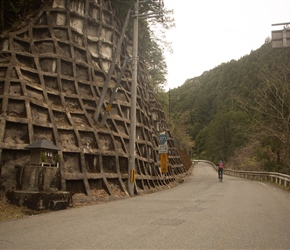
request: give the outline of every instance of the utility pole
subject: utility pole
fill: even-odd
[[[162,0],[159,0],[159,9],[156,13],[156,10],[152,12],[143,14],[139,14],[139,0],[135,0],[135,4],[133,16],[134,20],[133,33],[133,40],[132,63],[132,75],[131,98],[131,105],[130,118],[129,145],[129,152],[128,181],[128,191],[130,195],[134,195],[135,180],[136,166],[135,167],[136,159],[135,155],[136,153],[136,112],[137,100],[138,72],[137,74],[138,68],[138,18],[150,18],[157,17],[161,16],[161,4]],[[140,2],[143,3],[151,0],[144,0]]]
[[[134,18],[133,35],[133,41],[132,64],[132,71],[133,69],[132,75],[131,98],[130,124],[130,129],[129,138],[130,142],[129,153],[129,157],[128,176],[129,174],[128,183],[128,191],[130,195],[134,195],[135,175],[136,169],[135,165],[136,141],[136,114],[137,92],[137,87],[138,83],[137,81],[138,59],[138,24],[139,4],[139,0],[135,0],[135,5],[133,17]]]

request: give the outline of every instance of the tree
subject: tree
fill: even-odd
[[[256,126],[255,136],[252,137],[260,142],[260,146],[256,151],[256,155],[258,160],[263,163],[264,167],[268,170],[282,171],[286,173],[290,172],[289,146],[290,142],[289,134],[290,118],[289,114],[290,110],[290,82],[289,77],[290,69],[288,66],[290,62],[289,57],[289,50],[273,50],[269,44],[264,44],[259,51],[251,52],[251,57],[247,60],[252,67],[248,67],[250,72],[244,78],[242,84],[242,88],[240,92],[235,98],[241,108],[248,112],[252,119],[252,123]]]
[[[264,64],[263,70],[260,73],[263,80],[257,89],[253,92],[248,94],[252,97],[253,102],[245,104],[245,107],[260,126],[263,145],[261,146],[270,148],[269,154],[273,156],[269,158],[275,158],[275,162],[281,166],[284,172],[290,172],[290,67],[289,69],[286,63],[270,67],[270,66]]]
[[[170,126],[173,136],[174,140],[175,138],[176,145],[178,148],[183,150],[187,152],[189,156],[191,154],[195,144],[194,143],[194,142],[190,137],[188,133],[186,122],[188,114],[186,113],[180,113],[179,115],[174,118],[179,121],[178,122],[178,124],[176,121],[171,123],[171,126]]]
[[[165,8],[162,1],[139,1],[139,14],[144,17],[139,18],[139,34],[138,39],[139,49],[138,47],[139,54],[146,64],[150,78],[150,83],[156,93],[164,91],[166,83],[167,66],[164,55],[164,50],[172,51],[170,44],[166,40],[165,31],[171,28],[175,25],[172,16],[173,11]],[[121,16],[124,18],[129,9],[134,10],[134,0],[123,1],[117,0],[111,0],[113,4],[119,11]],[[128,33],[133,34],[133,29],[132,22],[130,22],[128,29]]]
[[[17,26],[19,29],[19,25],[23,22],[25,23],[25,21],[39,9],[44,3],[43,1],[27,0],[0,0],[0,20],[1,24],[0,31],[1,33],[12,28],[12,27],[16,28]]]
[[[216,162],[219,160],[228,161],[229,157],[233,155],[236,150],[244,145],[248,142],[248,138],[250,130],[250,122],[249,117],[244,111],[238,111],[233,110],[226,112],[220,112],[216,114],[214,119],[210,123],[207,127],[207,139],[205,145],[207,158],[212,160]]]

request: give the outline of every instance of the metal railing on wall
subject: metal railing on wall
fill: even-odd
[[[282,174],[277,172],[273,172],[253,171],[244,171],[238,170],[224,169],[224,174],[226,175],[238,177],[243,178],[260,181],[267,181],[275,183],[289,190],[290,190],[290,175]],[[198,160],[198,162],[204,162],[212,165],[215,170],[217,170],[217,166],[213,163],[209,161],[202,160]]]

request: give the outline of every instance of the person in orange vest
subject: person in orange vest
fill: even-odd
[[[223,178],[223,172],[224,166],[222,161],[220,159],[218,166],[218,177],[221,182]]]

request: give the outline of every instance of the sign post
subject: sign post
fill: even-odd
[[[159,144],[160,142],[159,147],[160,165],[161,172],[164,173],[168,173],[168,147],[167,143],[168,135],[166,134],[161,134],[158,136]]]
[[[161,172],[164,173],[168,173],[168,154],[160,154],[160,164]]]

